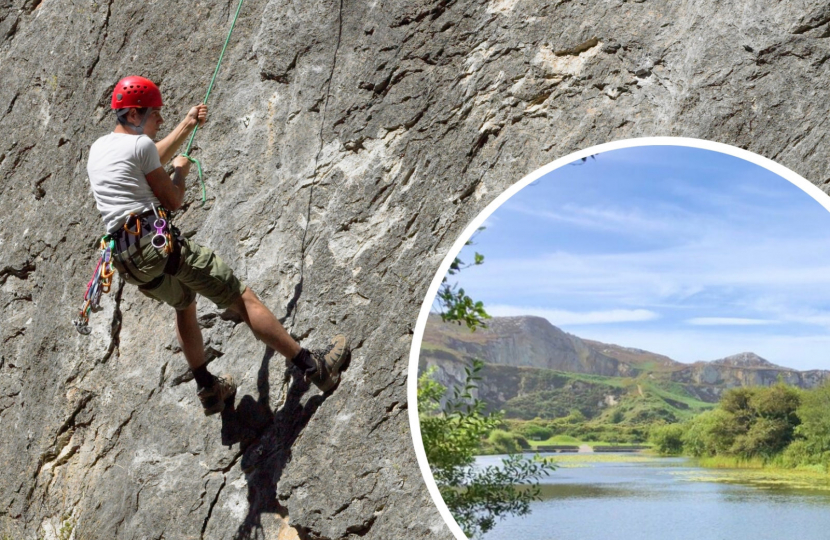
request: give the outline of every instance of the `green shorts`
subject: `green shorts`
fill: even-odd
[[[246,288],[236,277],[230,267],[211,250],[182,237],[180,263],[177,271],[171,275],[163,272],[168,257],[149,244],[133,256],[132,260],[135,265],[131,270],[134,276],[116,263],[116,267],[128,283],[138,285],[140,290],[144,295],[168,304],[178,310],[185,309],[195,301],[196,295],[200,294],[213,302],[221,309],[226,309],[241,296]],[[161,276],[161,280],[152,287],[145,285],[149,281]],[[140,277],[143,281],[139,281],[136,276]]]

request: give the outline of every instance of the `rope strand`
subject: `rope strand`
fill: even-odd
[[[232,33],[238,18],[244,0],[240,0],[236,12],[226,39],[222,49],[212,78],[202,104],[206,104],[212,90],[222,62],[224,54],[229,42]],[[182,155],[197,166],[198,177],[202,191],[202,202],[200,206],[203,207],[206,202],[206,188],[203,179],[202,167],[199,160],[190,156],[190,153],[195,136],[199,126],[197,125],[192,133],[185,151]]]

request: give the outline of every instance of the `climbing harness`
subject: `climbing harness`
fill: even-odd
[[[116,248],[114,254],[114,262],[116,269],[130,277],[134,283],[143,289],[152,289],[159,285],[164,278],[164,275],[150,276],[140,269],[142,265],[140,261],[143,250],[150,244],[157,250],[167,255],[167,262],[163,270],[163,274],[175,274],[178,269],[181,252],[180,231],[172,225],[167,213],[163,207],[159,207],[139,215],[131,214],[122,229],[113,234],[116,242]],[[133,231],[129,224],[135,222]]]
[[[101,252],[92,277],[88,283],[84,299],[84,303],[77,318],[72,321],[79,333],[87,336],[91,331],[89,324],[89,314],[98,310],[102,293],[110,293],[115,266],[121,272],[125,273],[139,283],[139,288],[151,289],[159,285],[163,279],[163,275],[148,279],[142,279],[136,274],[141,274],[133,258],[138,253],[149,243],[155,248],[167,254],[168,258],[162,274],[174,274],[178,269],[181,251],[179,232],[170,222],[166,211],[162,206],[140,215],[131,213],[121,230],[101,238],[100,244]],[[131,243],[129,237],[135,237]]]
[[[211,92],[222,62],[223,57],[238,18],[244,0],[240,0],[236,12],[226,39],[220,54],[219,59],[205,97],[202,103],[206,104]],[[182,156],[186,158],[192,163],[196,163],[198,176],[202,192],[202,202],[200,207],[204,206],[206,202],[206,188],[203,179],[202,167],[199,160],[190,156],[193,141],[198,130],[198,124],[192,133],[185,151]]]
[[[91,280],[88,283],[84,298],[84,302],[77,319],[72,321],[78,332],[84,335],[90,334],[91,330],[88,324],[90,311],[98,311],[102,293],[110,293],[114,273],[112,257],[115,246],[115,242],[108,234],[100,239],[100,255]]]

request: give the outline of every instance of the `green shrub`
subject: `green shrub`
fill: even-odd
[[[658,453],[662,455],[678,455],[682,453],[684,446],[683,441],[684,429],[681,424],[671,424],[657,425],[652,428],[649,439]]]
[[[710,457],[727,452],[734,442],[734,433],[731,426],[731,414],[719,408],[702,413],[688,422],[683,438],[685,452],[696,457]]]
[[[514,438],[516,442],[516,444],[520,447],[522,451],[527,451],[532,449],[530,444],[524,436],[514,434]]]
[[[429,370],[420,377],[418,383],[418,407],[421,436],[433,476],[445,502],[458,523],[468,536],[474,537],[491,529],[499,517],[507,515],[524,515],[530,511],[530,502],[540,498],[538,479],[556,468],[552,463],[524,457],[514,453],[502,460],[502,466],[490,466],[480,469],[473,466],[484,436],[488,432],[498,442],[519,446],[515,438],[505,431],[496,429],[501,423],[501,415],[485,413],[483,402],[472,397],[484,363],[475,359],[471,366],[465,369],[466,377],[462,385],[449,390],[432,379]],[[500,431],[507,436],[493,434]]]
[[[518,431],[525,437],[534,440],[547,440],[554,434],[554,430],[535,423],[526,423],[520,427]]]
[[[491,431],[488,437],[488,442],[490,443],[497,453],[508,454],[514,454],[520,452],[520,448],[514,435],[508,432],[498,429]]]

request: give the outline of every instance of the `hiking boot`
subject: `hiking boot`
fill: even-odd
[[[350,352],[349,347],[349,339],[345,336],[341,334],[333,337],[328,346],[324,349],[310,351],[310,357],[316,368],[316,372],[309,375],[305,375],[306,382],[315,384],[322,392],[327,392],[334,388],[339,382],[340,378],[340,368],[348,357]]]
[[[216,377],[213,387],[203,388],[196,393],[202,405],[205,416],[209,416],[224,411],[226,401],[233,398],[236,392],[236,385],[231,375],[226,374],[220,377]]]

